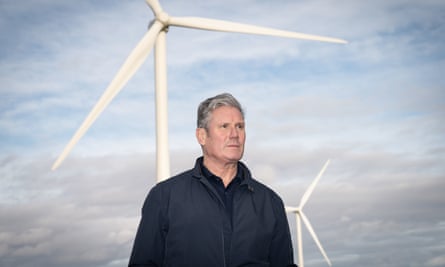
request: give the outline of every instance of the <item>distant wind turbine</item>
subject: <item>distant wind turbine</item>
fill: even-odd
[[[303,208],[313,191],[319,180],[323,174],[328,165],[330,161],[329,159],[324,165],[318,175],[310,185],[304,194],[302,198],[298,207],[294,207],[286,206],[286,211],[288,212],[295,213],[296,217],[297,236],[298,258],[298,267],[304,267],[303,254],[302,237],[301,224],[301,220],[302,220],[317,245],[323,256],[329,265],[329,266],[333,266],[332,265],[324,250],[307,217],[303,212]]]
[[[146,59],[154,46],[155,75],[156,135],[156,147],[157,177],[158,181],[164,180],[170,176],[170,170],[168,140],[167,72],[166,55],[166,34],[169,26],[174,26],[204,30],[253,34],[264,35],[338,43],[346,43],[346,41],[334,38],[311,35],[256,26],[225,21],[193,17],[172,17],[165,13],[157,0],[146,0],[146,1],[156,17],[152,22],[148,31],[130,54],[90,113],[73,136],[53,165],[52,170],[56,169],[68,155],[75,145],[91,126],[98,117],[129,80],[136,72]]]

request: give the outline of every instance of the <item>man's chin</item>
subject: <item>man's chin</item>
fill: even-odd
[[[227,157],[230,161],[237,162],[242,159],[243,153],[235,153],[237,154],[233,154]]]

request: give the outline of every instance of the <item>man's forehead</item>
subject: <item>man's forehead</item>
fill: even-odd
[[[212,121],[219,122],[227,122],[244,123],[244,119],[242,113],[237,108],[229,106],[223,106],[216,108],[212,113],[210,117],[211,122]]]
[[[217,108],[212,111],[212,117],[218,117],[216,116],[225,117],[234,117],[234,116],[238,117],[243,118],[241,111],[238,108],[229,106],[222,106]]]

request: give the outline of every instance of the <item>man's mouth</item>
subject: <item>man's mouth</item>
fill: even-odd
[[[228,144],[227,147],[236,148],[240,147],[240,144]]]

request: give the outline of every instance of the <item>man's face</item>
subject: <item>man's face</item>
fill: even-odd
[[[244,120],[241,113],[237,108],[227,106],[223,106],[214,110],[211,115],[207,130],[200,128],[197,129],[197,134],[198,142],[202,145],[204,156],[207,160],[220,163],[226,163],[237,162],[243,157],[245,138],[246,137]]]

